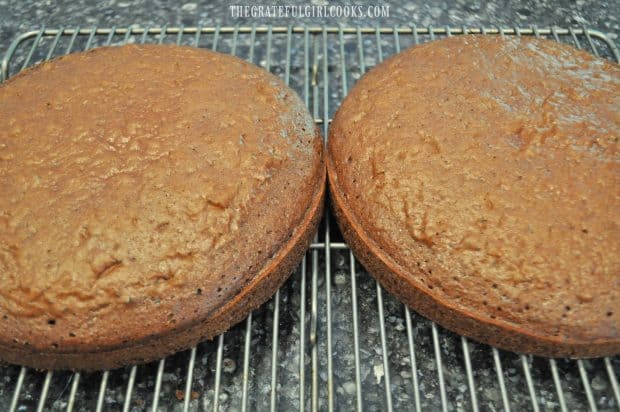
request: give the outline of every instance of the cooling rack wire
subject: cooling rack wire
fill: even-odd
[[[246,320],[213,341],[150,364],[97,373],[41,372],[10,365],[0,369],[0,404],[8,406],[8,411],[42,410],[183,410],[416,410],[562,410],[619,410],[620,390],[617,379],[620,363],[618,356],[589,360],[546,359],[502,351],[451,333],[416,314],[390,296],[361,268],[327,213],[301,265],[272,300],[248,316]],[[62,55],[101,46],[129,43],[171,43],[198,46],[236,55],[275,73],[300,94],[325,137],[335,109],[357,79],[384,58],[407,47],[447,36],[469,34],[542,37],[569,43],[616,62],[620,61],[615,44],[600,32],[583,28],[437,28],[412,26],[406,27],[329,27],[321,26],[101,28],[73,28],[43,29],[22,34],[10,45],[1,64],[1,81],[35,63]]]

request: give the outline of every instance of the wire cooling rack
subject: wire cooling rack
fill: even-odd
[[[619,410],[620,392],[617,375],[620,371],[620,357],[585,360],[546,359],[497,350],[446,331],[406,308],[381,289],[356,261],[328,214],[301,265],[274,298],[230,331],[209,342],[154,363],[98,373],[41,372],[15,366],[0,367],[0,405],[9,411],[78,410],[101,411],[288,410],[505,410]],[[439,28],[410,26],[363,28],[323,27],[255,27],[43,29],[22,34],[12,43],[0,65],[2,80],[37,62],[65,54],[100,46],[128,43],[177,43],[209,48],[242,57],[284,78],[302,97],[325,136],[334,110],[353,84],[366,71],[386,57],[409,46],[447,36],[468,33],[513,36],[541,36],[568,43],[614,61],[620,61],[614,44],[600,32],[585,29],[489,28]]]

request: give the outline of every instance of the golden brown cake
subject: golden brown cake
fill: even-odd
[[[37,368],[104,369],[153,360],[211,338],[235,324],[272,295],[294,269],[315,230],[322,211],[325,177],[321,139],[301,100],[276,77],[259,68],[234,57],[195,48],[151,45],[102,48],[60,58],[25,71],[0,85],[0,359]]]
[[[593,357],[620,353],[620,158],[617,151],[620,128],[620,68],[616,65],[565,45],[533,38],[502,38],[498,36],[459,36],[414,47],[377,66],[357,83],[336,114],[330,132],[327,161],[332,204],[345,237],[359,259],[387,290],[422,314],[453,331],[505,349],[547,356]]]

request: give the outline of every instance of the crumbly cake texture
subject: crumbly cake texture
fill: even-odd
[[[620,68],[615,64],[552,41],[530,38],[487,36],[457,36],[411,48],[377,66],[357,83],[337,112],[330,131],[327,161],[332,204],[341,228],[356,255],[384,287],[414,309],[451,330],[504,349],[546,356],[593,357],[620,353],[620,159],[617,150],[620,127]]]
[[[274,294],[300,260],[321,217],[325,187],[325,171],[322,140],[302,101],[274,75],[232,56],[189,47],[145,45],[102,48],[63,57],[22,72],[0,86],[0,359],[37,368],[94,370],[154,360],[213,337],[232,326]]]

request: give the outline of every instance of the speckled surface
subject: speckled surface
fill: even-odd
[[[311,409],[313,373],[312,354],[316,351],[317,409],[328,410],[327,284],[330,288],[332,376],[333,400],[337,410],[351,410],[356,404],[356,364],[352,290],[356,290],[361,398],[365,411],[387,410],[388,392],[395,410],[415,410],[416,395],[423,410],[440,410],[442,403],[439,370],[443,374],[447,411],[471,411],[472,399],[468,382],[465,353],[469,355],[477,402],[481,411],[505,410],[496,360],[500,360],[507,401],[514,411],[533,409],[523,365],[527,363],[540,411],[560,411],[560,400],[550,361],[499,351],[497,359],[490,347],[470,342],[466,353],[461,338],[438,327],[435,344],[432,324],[412,312],[409,330],[404,306],[382,291],[386,358],[382,349],[376,284],[357,262],[353,269],[348,250],[322,248],[308,254],[306,277],[299,268],[280,292],[275,401],[279,410]],[[13,5],[12,1],[0,0],[0,52],[5,51],[14,35],[37,27],[112,26],[198,25],[264,23],[280,24],[324,23],[320,20],[231,19],[222,2],[181,2],[177,4],[118,1],[61,2],[43,1]],[[332,19],[324,22],[331,24],[358,25],[487,25],[494,23],[509,26],[585,25],[601,30],[613,38],[619,34],[618,1],[592,2],[520,2],[517,8],[509,2],[463,2],[448,6],[448,2],[410,1],[400,5],[393,4],[389,21]],[[291,86],[306,100],[316,119],[324,116],[324,96],[328,99],[327,116],[331,117],[343,94],[342,67],[345,63],[348,90],[361,75],[357,37],[345,34],[342,57],[338,35],[310,36],[306,52],[303,34],[294,34],[291,43]],[[266,410],[270,407],[274,305],[272,301],[253,313],[249,346],[248,405],[250,410]],[[103,411],[121,411],[125,402],[131,411],[151,410],[158,363],[138,367],[131,398],[125,397],[131,367],[111,371],[102,398]],[[219,393],[219,410],[241,410],[246,323],[242,323],[224,335]],[[188,410],[213,410],[217,364],[217,342],[198,345]],[[620,377],[620,359],[616,357],[606,361],[599,359],[580,364],[599,411],[618,410],[618,400],[614,398],[609,371]],[[166,360],[159,397],[159,411],[182,411],[190,353],[185,351]],[[568,410],[587,410],[588,401],[577,361],[557,360],[558,377]],[[45,410],[66,410],[74,377],[69,373],[54,373],[45,403]],[[94,411],[101,386],[102,373],[81,375],[73,410]],[[36,409],[46,374],[27,370],[17,409],[24,412]],[[254,50],[248,33],[240,33],[236,54],[266,68],[266,35],[257,34]],[[0,368],[0,410],[11,402],[19,373],[18,367]],[[274,33],[270,71],[284,77],[286,63],[286,35]],[[363,35],[364,62],[367,69],[378,63],[376,37]],[[18,70],[32,42],[23,43],[12,61],[12,73]],[[384,56],[397,52],[395,38],[384,35],[380,42]],[[33,56],[33,61],[44,58],[53,42],[53,37],[45,38]],[[221,34],[216,48],[225,52],[232,52],[232,34]],[[199,42],[200,47],[214,47],[214,35],[204,33]],[[53,55],[64,54],[70,37],[61,39]],[[411,335],[417,368],[412,372],[408,331]],[[400,35],[400,45],[404,48],[414,43],[411,35]],[[77,38],[73,51],[85,47],[85,36]],[[97,37],[90,46],[104,45],[107,36]],[[181,44],[194,44],[194,36],[182,36]],[[171,34],[162,40],[168,44],[177,41]],[[313,314],[313,289],[316,293],[316,318]],[[341,241],[337,232],[332,229],[332,241]],[[312,339],[313,319],[316,319],[316,339]],[[111,43],[121,43],[124,36],[115,36]],[[140,36],[132,36],[129,42],[140,42]],[[387,375],[391,381],[387,392],[385,385]],[[156,35],[145,40],[156,43]],[[306,97],[303,82],[309,85]],[[300,403],[300,388],[305,390]]]
[[[253,2],[248,0],[230,1],[218,1],[201,0],[172,2],[164,0],[82,0],[78,1],[64,0],[55,1],[49,0],[26,1],[0,0],[0,52],[5,50],[12,38],[19,33],[41,27],[70,27],[77,26],[122,27],[136,24],[142,26],[157,26],[165,24],[172,26],[189,26],[221,24],[295,24],[299,23],[361,25],[402,25],[414,23],[423,26],[432,25],[475,26],[496,24],[509,27],[535,25],[542,27],[554,25],[563,27],[584,25],[608,34],[614,40],[620,33],[620,2],[613,0],[594,1],[580,0],[529,0],[514,2],[504,0],[487,2],[479,0],[435,1],[414,0],[402,1],[333,1],[321,0],[303,1]],[[385,4],[390,6],[390,19],[360,18],[342,18],[272,19],[258,18],[232,19],[228,4],[299,4],[306,5]]]

